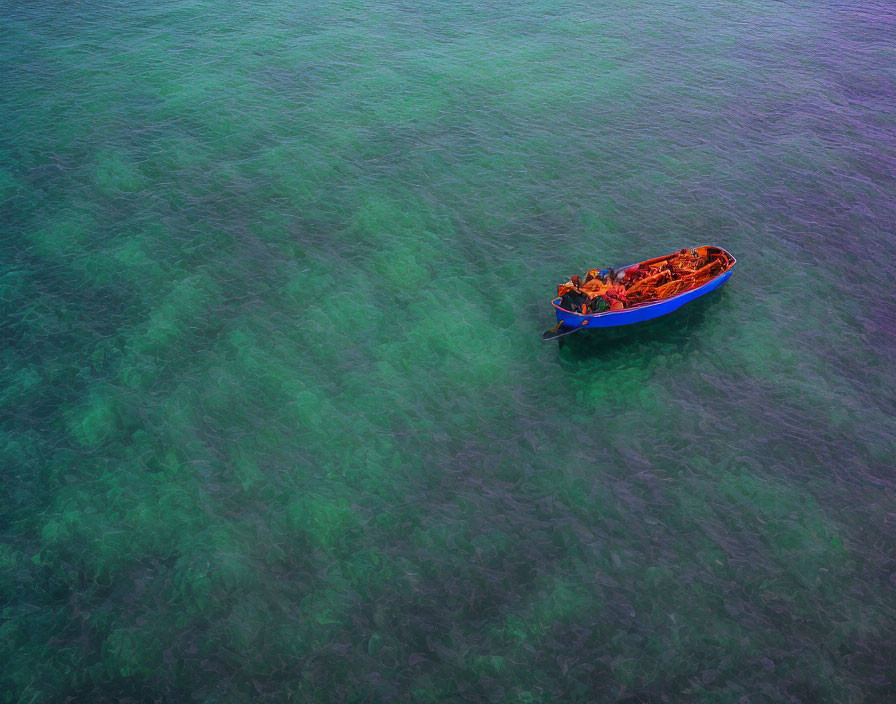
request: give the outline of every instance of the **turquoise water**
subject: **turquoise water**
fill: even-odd
[[[888,2],[445,2],[85,2],[54,5],[0,1],[0,397],[0,700],[7,702],[438,702],[887,702],[896,697],[896,482],[893,475],[896,284],[896,11]],[[538,339],[554,323],[549,301],[558,282],[596,266],[626,264],[703,242],[722,245],[740,260],[723,290],[643,329],[574,335],[562,349]]]

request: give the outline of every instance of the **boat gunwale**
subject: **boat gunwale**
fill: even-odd
[[[583,318],[591,318],[604,317],[621,314],[636,310],[640,310],[672,301],[680,297],[700,290],[732,271],[737,262],[736,258],[723,248],[715,245],[701,245],[688,249],[698,249],[702,247],[707,247],[717,249],[725,253],[732,260],[730,265],[727,269],[695,289],[688,290],[660,300],[642,304],[619,310],[585,314],[565,309],[556,304],[562,297],[556,297],[551,302],[554,308],[565,313]],[[660,260],[672,256],[675,252],[667,255],[620,267],[615,271],[625,271],[633,267],[648,262]]]

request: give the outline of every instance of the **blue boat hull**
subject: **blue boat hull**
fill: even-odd
[[[569,328],[605,328],[629,325],[654,319],[670,313],[686,304],[723,286],[731,276],[732,270],[728,269],[725,273],[697,288],[666,299],[634,308],[590,314],[582,314],[570,312],[559,307],[560,297],[556,298],[551,302],[555,308],[558,322]]]

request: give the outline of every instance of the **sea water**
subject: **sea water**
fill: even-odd
[[[896,315],[896,10],[885,0],[515,2],[310,0],[21,3],[1,0],[0,13],[0,698],[5,702],[595,702],[892,702],[896,677],[896,483],[893,472]],[[623,265],[699,244],[722,245],[740,260],[727,287],[665,319],[628,331],[578,333],[562,348],[541,342],[556,284],[590,268]]]

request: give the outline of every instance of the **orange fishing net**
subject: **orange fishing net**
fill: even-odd
[[[733,262],[727,253],[717,247],[702,247],[695,249],[683,249],[673,254],[644,262],[619,271],[609,269],[588,271],[583,284],[577,275],[558,287],[558,294],[563,300],[560,304],[566,309],[584,313],[599,312],[603,310],[619,310],[662,300],[701,286],[730,268]]]

